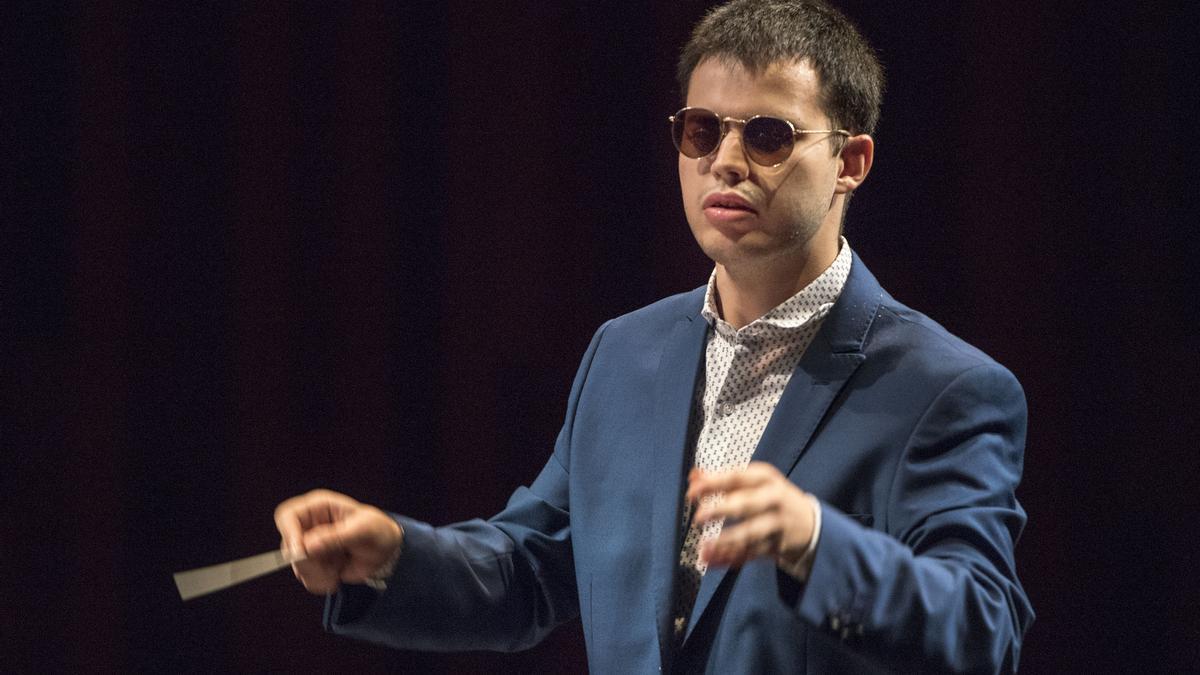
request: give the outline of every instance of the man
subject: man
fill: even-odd
[[[562,621],[581,616],[593,672],[739,672],[1012,671],[1032,612],[1016,577],[1012,550],[1026,517],[1013,495],[1021,473],[1025,420],[1024,394],[1010,372],[885,293],[840,235],[847,200],[871,169],[883,74],[871,50],[845,18],[822,3],[739,0],[712,11],[697,27],[679,62],[685,107],[671,117],[685,212],[696,241],[716,265],[708,285],[607,322],[594,336],[577,374],[556,448],[539,476],[492,519],[437,528],[322,490],[285,501],[275,512],[285,549],[308,555],[294,570],[311,592],[332,593],[325,620],[333,631],[412,649],[521,649],[534,644]]]

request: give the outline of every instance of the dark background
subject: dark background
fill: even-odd
[[[494,512],[548,457],[579,355],[602,320],[702,283],[710,269],[685,227],[665,117],[680,106],[673,78],[675,54],[708,3],[317,3],[298,5],[102,2],[73,5],[7,5],[0,22],[3,322],[0,631],[3,671],[580,671],[586,666],[577,622],[523,655],[403,653],[327,635],[319,627],[320,604],[285,573],[185,604],[176,597],[171,572],[260,552],[278,544],[270,514],[278,500],[320,485],[440,524]],[[1029,394],[1030,430],[1021,497],[1031,520],[1017,551],[1021,575],[1038,613],[1021,660],[1031,673],[1192,670],[1200,663],[1200,563],[1195,548],[1198,460],[1194,132],[1198,75],[1194,18],[1156,3],[842,2],[885,61],[889,78],[874,170],[850,209],[847,238],[888,289],[1012,368]]]

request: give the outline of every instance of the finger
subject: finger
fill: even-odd
[[[689,478],[692,483],[710,490],[722,490],[735,488],[741,486],[757,485],[775,479],[781,478],[782,474],[772,465],[762,462],[752,462],[744,468],[718,472],[709,472],[699,469],[695,469],[690,473]]]
[[[779,510],[779,492],[770,486],[756,486],[754,487],[725,492],[723,499],[706,501],[697,509],[693,518],[694,525],[725,518],[747,519],[768,511]]]
[[[275,512],[275,522],[283,540],[284,547],[291,556],[307,554],[303,546],[303,533],[318,524],[331,523],[356,505],[356,501],[342,494],[327,490],[319,489],[287,500],[278,505]]]
[[[310,558],[293,563],[293,571],[295,575],[309,591],[315,594],[324,594],[333,592],[337,589],[342,570],[345,565],[345,556],[335,556],[331,559],[320,559]]]
[[[815,511],[819,508],[816,498],[795,488],[783,490],[777,500],[772,500],[772,507],[755,516],[745,518],[738,522],[727,520],[717,544],[707,552],[715,556],[718,564],[740,564],[746,560],[763,555],[797,558],[809,547],[813,534]],[[788,488],[794,488],[789,482]]]
[[[774,514],[768,514],[751,519],[723,529],[721,533],[716,539],[706,542],[700,551],[701,559],[711,565],[739,566],[752,559],[767,556],[774,556],[778,553],[782,536],[781,518]]]
[[[689,486],[684,498],[691,502],[695,502],[708,495],[763,484],[781,475],[773,466],[759,462],[754,462],[743,471],[709,472],[694,468],[689,474]],[[766,466],[769,470],[762,468]]]
[[[302,534],[301,546],[307,553],[307,558],[292,563],[293,571],[295,575],[309,591],[316,594],[329,593],[335,591],[349,557],[347,553],[338,543],[341,537],[335,532],[336,524],[316,525]]]
[[[359,502],[343,494],[323,489],[311,491],[302,497],[299,506],[301,512],[300,516],[306,527],[334,522],[341,519],[360,506]]]
[[[348,553],[346,543],[345,523],[335,522],[330,524],[317,525],[305,531],[302,536],[302,544],[309,558],[322,559],[328,559],[338,555],[344,555]]]
[[[302,536],[305,526],[300,517],[300,510],[297,503],[297,497],[280,503],[277,507],[274,514],[274,520],[281,537],[282,548],[287,556],[293,557],[303,554]]]
[[[393,519],[377,508],[361,505],[356,510],[329,524],[315,526],[304,533],[303,544],[310,554],[321,558],[342,553],[369,563],[387,558],[395,547],[401,531]]]

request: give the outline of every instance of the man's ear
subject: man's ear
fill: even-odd
[[[844,194],[852,192],[864,181],[873,163],[874,145],[873,138],[865,133],[847,138],[840,154],[840,167],[835,190],[835,194]]]

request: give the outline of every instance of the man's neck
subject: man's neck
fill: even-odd
[[[770,264],[725,265],[716,263],[716,285],[718,293],[718,307],[722,319],[738,330],[761,317],[809,285],[832,264],[840,248],[836,245],[808,251],[808,255],[792,260],[774,261]]]

